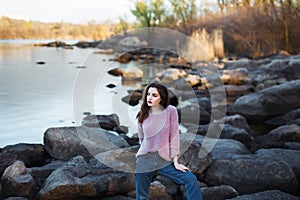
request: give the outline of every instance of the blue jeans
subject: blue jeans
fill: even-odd
[[[136,200],[148,200],[148,197],[153,175],[156,172],[161,175],[166,177],[178,184],[184,185],[186,190],[186,196],[188,200],[202,200],[201,192],[196,176],[192,172],[188,171],[184,172],[177,170],[172,162],[166,161],[159,156],[158,153],[149,153],[144,156],[139,156],[137,159],[136,185]]]

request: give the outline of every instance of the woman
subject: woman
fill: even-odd
[[[156,172],[170,179],[178,184],[184,184],[186,191],[187,200],[202,200],[200,187],[194,174],[185,166],[178,163],[179,149],[179,140],[178,117],[177,111],[175,107],[169,104],[168,89],[162,84],[154,82],[149,84],[145,89],[140,110],[137,115],[138,123],[138,133],[140,145],[141,145],[136,155],[137,156],[136,177],[136,199],[141,200],[148,199],[149,192],[153,174]]]

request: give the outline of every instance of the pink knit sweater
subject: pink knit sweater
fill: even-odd
[[[136,155],[137,156],[144,155],[150,152],[158,152],[161,157],[170,162],[176,155],[179,155],[179,137],[178,120],[178,116],[176,108],[170,105],[160,113],[156,114],[149,113],[149,116],[145,119],[143,123],[138,123],[138,131],[139,141],[141,145]]]

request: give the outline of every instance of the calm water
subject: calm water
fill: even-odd
[[[122,125],[127,125],[132,134],[136,130],[134,116],[139,108],[128,106],[119,99],[127,94],[127,90],[137,85],[122,85],[120,77],[114,77],[107,74],[106,71],[114,67],[129,68],[135,66],[136,64],[121,65],[117,63],[109,61],[110,55],[93,54],[91,49],[82,49],[76,48],[72,50],[57,48],[39,47],[35,47],[30,44],[50,41],[6,40],[0,40],[0,148],[11,144],[22,143],[43,143],[43,135],[46,130],[51,127],[56,127],[80,125],[84,112],[90,112],[94,114],[106,114],[117,113],[120,117],[120,121]],[[109,83],[114,83],[117,87],[110,89],[105,86]],[[152,74],[157,72],[147,68],[146,74]],[[40,61],[45,61],[44,66],[36,63]],[[71,41],[66,41],[71,44],[76,43]],[[78,66],[84,66],[84,68],[78,68]]]

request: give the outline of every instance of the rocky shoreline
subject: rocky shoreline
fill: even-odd
[[[178,107],[178,114],[189,113],[179,120],[186,130],[180,133],[182,153],[179,161],[188,166],[197,177],[205,200],[258,200],[262,199],[283,200],[300,200],[300,55],[291,56],[284,53],[256,60],[246,59],[229,60],[223,59],[212,63],[216,68],[228,101],[214,105],[210,95],[210,90],[216,89],[208,76],[214,77],[209,68],[210,62],[198,62],[203,70],[201,74],[188,63],[175,56],[156,49],[152,50],[143,49],[138,52],[132,52],[119,55],[115,60],[125,63],[134,60],[145,63],[154,62],[168,64],[168,68],[150,79],[163,82],[175,90],[172,103]],[[90,115],[84,118],[81,126],[67,127],[53,127],[45,131],[43,144],[22,144],[10,145],[0,149],[0,199],[90,199],[123,200],[135,199],[135,154],[138,148],[138,139],[136,135],[127,136],[127,127],[122,126],[116,113],[109,115]],[[155,176],[151,186],[151,199],[185,199],[184,188],[160,176]],[[121,76],[123,81],[140,81],[143,72],[138,69],[127,70],[115,69],[108,73],[117,76]],[[132,91],[122,100],[130,105],[136,105],[141,97],[142,89],[137,89]],[[212,107],[218,110],[222,106],[226,108],[224,116],[212,112]],[[263,131],[256,128],[257,125],[264,127]],[[209,130],[217,135],[207,134]],[[178,102],[179,96],[182,102]],[[197,119],[196,123],[190,123]]]

